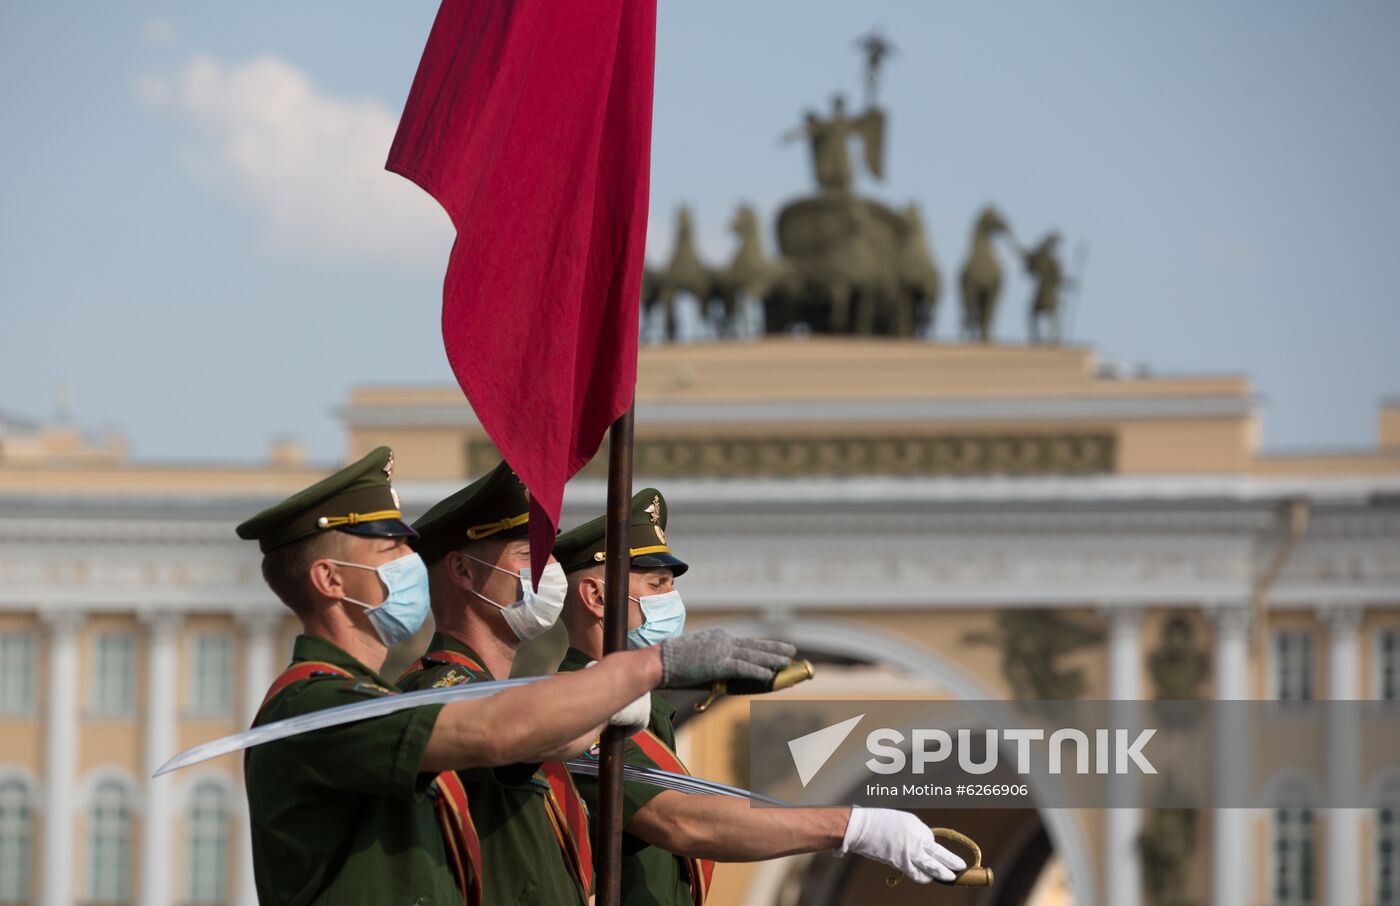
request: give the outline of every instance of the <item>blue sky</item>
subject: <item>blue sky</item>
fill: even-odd
[[[1400,5],[1388,1],[1148,4],[1082,0],[1055,3],[793,2],[660,3],[653,167],[653,257],[668,251],[675,205],[695,207],[703,252],[718,265],[732,252],[724,224],[738,201],[754,202],[766,216],[810,186],[806,151],[777,141],[807,107],[825,108],[833,91],[860,97],[855,37],[877,25],[900,47],[886,71],[881,99],[891,115],[886,181],[862,189],[893,204],[919,203],[944,274],[959,267],[976,210],[994,201],[1026,243],[1054,227],[1089,250],[1083,290],[1072,314],[1074,339],[1093,344],[1105,360],[1164,373],[1247,373],[1263,399],[1266,449],[1370,447],[1378,399],[1400,393],[1400,302],[1393,265],[1400,215]],[[64,387],[79,425],[122,429],[141,459],[259,459],[272,436],[296,436],[321,460],[343,455],[336,410],[351,383],[450,383],[438,329],[441,275],[451,237],[444,217],[410,184],[380,169],[436,6],[434,2],[54,3],[0,7],[0,305],[0,413],[45,418]],[[1016,276],[1004,295],[998,334],[1020,341],[1029,286]],[[945,295],[937,333],[950,337],[954,304]]]

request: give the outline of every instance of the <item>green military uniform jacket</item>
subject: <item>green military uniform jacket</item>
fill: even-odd
[[[458,775],[467,792],[469,808],[481,845],[483,906],[573,906],[586,906],[591,891],[585,891],[564,860],[545,800],[551,789],[536,764],[458,771]],[[435,633],[428,652],[449,651],[473,660],[481,669],[472,669],[450,662],[421,660],[399,680],[405,691],[432,688],[495,679],[476,653],[453,637]]]
[[[624,831],[622,850],[621,883],[621,902],[629,906],[694,906],[688,870],[683,859],[664,849],[648,844],[640,838]],[[670,748],[675,749],[674,715],[676,708],[654,692],[651,696],[651,714],[648,729]],[[659,787],[643,783],[624,782],[623,799],[623,822],[624,828],[637,812],[663,790]],[[598,816],[598,782],[596,778],[576,776],[576,782],[592,816]],[[630,740],[624,746],[624,764],[652,768],[661,767]],[[559,667],[560,671],[581,670],[593,659],[570,647]]]
[[[450,863],[429,790],[435,775],[420,772],[421,759],[442,706],[425,706],[346,725],[327,728],[254,747],[248,751],[246,767],[254,865],[259,901],[266,906],[301,906],[305,904],[385,906],[462,906],[463,900]],[[295,641],[293,662],[324,662],[351,674],[350,678],[332,674],[296,681],[280,691],[260,710],[255,726],[398,691],[394,686],[334,644],[305,634]]]

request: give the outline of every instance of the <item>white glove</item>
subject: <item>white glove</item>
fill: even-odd
[[[651,714],[651,692],[643,694],[612,716],[609,720],[610,726],[623,728],[625,735],[629,737],[647,728]]]
[[[929,828],[911,813],[890,809],[853,807],[851,813],[840,853],[855,852],[894,868],[918,883],[925,884],[933,880],[953,881],[955,872],[966,869],[965,860],[936,842]]]
[[[651,692],[645,692],[629,704],[614,714],[609,719],[609,726],[622,728],[628,737],[646,728],[649,724],[651,712]],[[591,668],[597,661],[590,661],[586,666]]]

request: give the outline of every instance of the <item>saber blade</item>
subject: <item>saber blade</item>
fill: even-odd
[[[176,755],[159,768],[153,776],[158,776],[214,758],[258,745],[321,729],[342,725],[415,707],[488,697],[502,691],[542,680],[549,677],[525,677],[514,679],[475,683],[390,695],[342,706],[325,709],[259,726],[196,746]]]
[[[498,681],[480,682],[392,695],[321,710],[266,724],[195,746],[176,755],[160,767],[153,776],[159,776],[224,755],[293,736],[380,716],[416,707],[489,697],[507,689],[539,681],[549,677],[541,676]],[[661,769],[624,765],[624,779],[690,794],[718,795],[777,806],[789,806],[786,802],[736,787],[687,775],[673,773]],[[576,758],[566,762],[570,773],[598,777],[599,763],[590,759]]]
[[[625,781],[642,783],[666,789],[690,794],[723,796],[778,806],[791,806],[789,803],[736,787],[687,775],[679,774],[656,768],[649,768],[630,765],[623,765],[623,777]],[[590,759],[577,758],[566,761],[570,773],[593,777],[597,777],[599,773],[599,762]]]

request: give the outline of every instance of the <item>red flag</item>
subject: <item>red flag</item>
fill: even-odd
[[[486,432],[532,493],[532,572],[537,579],[553,543],[565,483],[595,454],[609,425],[628,409],[634,395],[640,287],[647,221],[656,0],[443,0],[423,54],[386,167],[414,181],[443,205],[458,232],[445,277],[442,329],[450,365]]]

